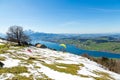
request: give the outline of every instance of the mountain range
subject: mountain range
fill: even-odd
[[[29,35],[32,40],[33,41],[37,41],[41,40],[46,41],[53,41],[61,39],[66,39],[64,38],[70,39],[68,38],[72,39],[70,38],[74,39],[78,39],[82,38],[87,39],[85,38],[89,39],[87,38],[92,39],[93,39],[101,37],[106,37],[110,38],[111,37],[116,39],[120,39],[120,33],[108,34],[61,34],[49,33],[35,32],[31,30],[25,30],[24,33],[28,35],[28,37]],[[7,37],[6,36],[5,34],[1,33],[0,32],[0,37],[3,38]]]

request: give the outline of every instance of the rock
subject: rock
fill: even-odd
[[[42,44],[38,43],[34,45],[38,48],[46,48],[48,47]]]
[[[50,49],[56,51],[57,51],[57,49],[49,48]]]
[[[40,48],[47,48],[47,46],[43,45],[42,44]]]
[[[0,62],[0,67],[1,69],[4,65],[4,63]]]

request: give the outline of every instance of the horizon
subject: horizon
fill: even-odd
[[[36,32],[50,33],[57,34],[105,34],[112,33],[112,34],[116,33],[120,33],[120,22],[119,24],[120,18],[120,1],[118,0],[0,0],[0,23],[1,21],[0,28],[0,33],[6,33],[9,27],[15,25],[22,26],[24,30],[32,30]]]
[[[56,33],[44,32],[35,31],[30,29],[26,30],[22,30],[25,32],[28,31],[32,31],[33,33],[37,33],[50,34],[54,34],[67,35],[115,35],[113,34],[117,35],[116,34],[120,34],[120,32],[118,33],[117,32],[115,33],[111,32],[113,33],[108,32],[110,33]],[[1,35],[6,35],[6,31],[5,33],[0,32]]]

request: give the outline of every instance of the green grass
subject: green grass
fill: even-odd
[[[6,52],[8,49],[9,48],[5,45],[0,45],[0,54],[6,53]]]
[[[0,45],[0,49],[5,48],[7,46],[4,44],[2,45]]]
[[[16,46],[12,44],[6,43],[2,45],[0,45],[0,54],[3,54],[9,52],[6,50],[11,50],[9,49],[15,50],[19,50],[25,47],[23,46]],[[10,47],[13,46],[13,48]],[[15,47],[17,48],[14,48]]]
[[[104,43],[92,43],[83,48],[90,50],[104,51],[108,52],[119,53],[120,53],[120,43],[114,42],[108,42]]]
[[[68,73],[73,75],[77,75],[77,70],[80,70],[80,66],[81,67],[85,66],[82,64],[69,64],[59,63],[51,64],[41,63],[44,65],[56,71]],[[58,67],[59,66],[61,67]],[[63,67],[65,68],[62,68]]]
[[[28,72],[27,67],[21,66],[15,66],[17,67],[5,68],[0,68],[0,74],[4,73],[8,73],[17,74]],[[12,63],[11,62],[11,64],[12,64]]]
[[[94,42],[96,41],[88,40],[84,42],[80,42],[79,40],[65,39],[63,40],[59,40],[58,42],[60,43],[71,44],[79,48],[89,50],[101,51],[106,52],[119,53],[120,53],[120,43],[118,42],[108,42],[98,43]]]
[[[7,53],[7,49],[8,51],[10,46],[7,44],[3,44],[5,45],[0,45],[0,54],[2,54]]]

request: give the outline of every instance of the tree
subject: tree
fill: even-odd
[[[24,45],[29,43],[30,41],[29,35],[28,37],[24,32],[22,27],[20,26],[13,26],[9,27],[9,28],[7,32],[7,39],[10,41],[17,42],[19,46],[20,45]]]

